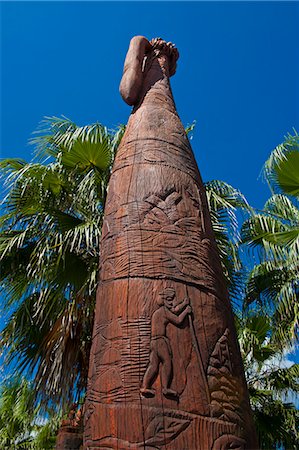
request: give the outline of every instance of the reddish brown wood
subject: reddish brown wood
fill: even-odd
[[[77,404],[73,404],[67,419],[62,420],[57,436],[55,450],[78,450],[82,449],[83,439],[83,429],[82,410],[77,408]]]
[[[109,187],[102,235],[100,281],[98,289],[85,416],[84,449],[162,449],[208,450],[257,448],[245,380],[230,305],[210,220],[204,187],[187,137],[176,111],[168,79],[175,71],[178,53],[172,44],[159,39],[149,42],[143,37],[134,37],[130,44],[120,89],[126,103],[135,105],[115,161]]]

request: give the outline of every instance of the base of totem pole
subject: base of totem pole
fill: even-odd
[[[219,450],[226,448],[244,448],[245,441],[241,438],[236,436],[236,424],[187,412],[165,409],[161,412],[161,409],[143,406],[135,406],[129,409],[124,406],[117,406],[117,416],[111,409],[116,407],[112,405],[100,405],[91,415],[89,423],[93,439],[85,442],[84,448],[89,450],[104,449],[113,449],[131,450],[136,449],[151,450],[160,448],[192,450]],[[117,423],[111,422],[107,419],[112,416],[117,417]],[[101,427],[101,423],[105,423],[105,430]],[[195,449],[194,442],[199,443]]]

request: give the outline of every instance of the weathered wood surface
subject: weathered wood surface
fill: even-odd
[[[174,46],[159,39],[148,42],[144,37],[136,37],[131,41],[120,89],[125,101],[134,107],[116,157],[110,182],[102,234],[100,280],[97,297],[85,418],[84,449],[162,449],[208,450],[257,448],[244,375],[230,305],[210,220],[204,187],[184,128],[177,114],[169,82],[169,75],[174,75],[178,53]]]

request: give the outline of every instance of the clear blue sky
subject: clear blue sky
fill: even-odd
[[[30,160],[32,149],[26,142],[44,115],[64,115],[81,125],[98,121],[110,127],[127,122],[130,109],[122,100],[118,92],[125,54],[131,37],[139,33],[149,38],[159,36],[176,44],[180,52],[177,74],[171,80],[178,111],[184,124],[197,120],[197,125],[192,145],[204,180],[221,179],[240,189],[253,206],[261,207],[268,196],[267,186],[257,179],[263,164],[272,149],[283,140],[283,136],[294,127],[299,131],[299,4],[295,2],[76,2],[1,2],[1,44],[2,48],[1,71],[1,143],[2,157],[17,156]]]
[[[121,99],[118,90],[124,59],[130,38],[138,33],[150,38],[159,36],[176,43],[181,55],[176,75],[171,80],[178,111],[184,124],[197,120],[197,126],[193,141],[193,148],[204,180],[222,179],[239,188],[254,206],[261,207],[268,196],[267,186],[257,179],[263,163],[271,151],[294,126],[299,131],[299,26],[299,4],[294,2],[61,2],[1,2],[2,37],[2,98],[1,141],[2,157],[15,156],[30,158],[32,149],[26,142],[43,116],[63,114],[80,124],[99,121],[111,127],[127,121],[130,109]]]

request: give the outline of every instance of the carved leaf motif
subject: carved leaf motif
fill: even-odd
[[[116,369],[112,368],[107,371],[103,373],[103,375],[99,377],[95,384],[95,389],[98,389],[100,392],[105,393],[113,392],[113,391],[121,388],[122,386],[122,381],[120,375]]]
[[[242,408],[241,401],[242,396],[239,395],[238,383],[236,378],[233,373],[230,355],[229,340],[229,331],[227,328],[224,333],[217,342],[211,355],[207,372],[209,389],[211,394],[211,413],[213,417],[239,424],[242,422],[242,416],[241,412]],[[227,447],[231,449],[235,447]]]
[[[243,439],[237,436],[230,434],[225,434],[216,439],[213,444],[212,450],[243,450],[245,449],[246,441]]]
[[[100,330],[102,335],[105,339],[110,340],[117,338],[122,337],[122,332],[120,324],[118,320],[114,320],[108,324]]]
[[[160,445],[164,445],[170,442],[174,439],[184,430],[189,426],[190,420],[171,417],[165,416],[156,416],[149,424],[145,432],[145,443],[148,445],[153,445],[155,446]]]
[[[103,438],[95,440],[87,440],[85,444],[88,449],[91,450],[107,449],[108,450],[144,450],[144,442],[138,442],[134,443],[121,439],[114,437],[108,436]],[[146,450],[152,449],[157,450],[157,447],[152,447],[150,445],[146,447]]]

